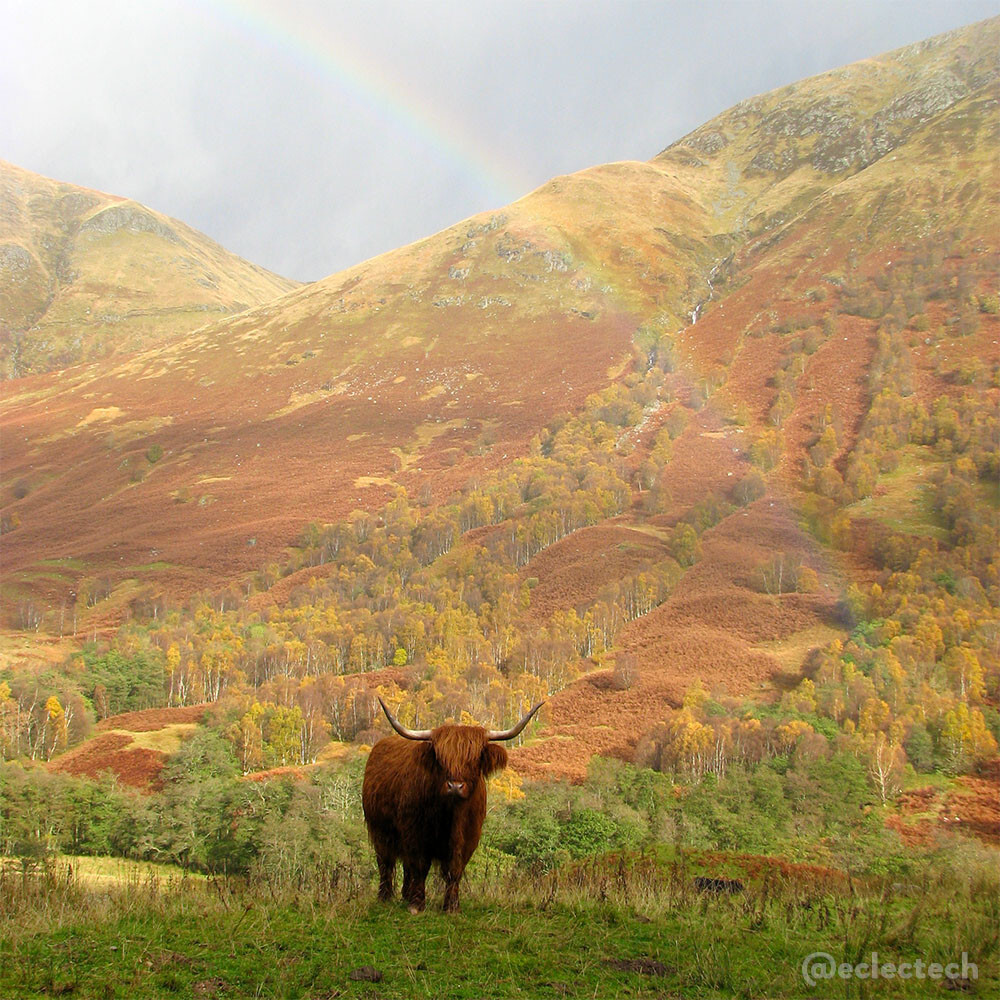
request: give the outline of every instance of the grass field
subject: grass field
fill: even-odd
[[[339,871],[324,884],[298,888],[222,879],[165,878],[160,866],[128,868],[119,883],[94,883],[107,862],[69,859],[27,876],[8,866],[0,890],[0,996],[7,997],[457,997],[897,997],[940,996],[946,987],[940,979],[837,979],[810,986],[801,974],[804,957],[819,951],[854,965],[878,952],[880,962],[959,961],[964,950],[979,974],[950,986],[975,996],[996,995],[998,908],[995,875],[951,870],[920,886],[823,888],[800,881],[767,878],[734,895],[699,895],[684,861],[662,863],[647,857],[626,865],[612,859],[538,876],[482,874],[469,882],[461,914],[445,916],[436,897],[426,913],[413,918],[398,904],[377,904],[366,873]]]
[[[947,538],[947,531],[938,521],[932,503],[930,473],[935,464],[928,461],[927,449],[910,446],[903,450],[899,466],[892,472],[882,474],[879,478],[875,496],[859,501],[850,508],[853,512],[881,521],[896,531],[938,538]]]

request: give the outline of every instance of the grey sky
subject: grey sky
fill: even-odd
[[[757,0],[566,0],[158,0],[0,0],[0,157],[48,176],[134,198],[198,228],[246,258],[293,278],[315,279],[516,198],[555,175],[614,160],[649,158],[694,127],[745,97],[996,14],[997,0],[918,0],[810,3]]]

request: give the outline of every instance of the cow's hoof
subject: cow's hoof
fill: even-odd
[[[408,912],[412,915],[416,915],[421,913],[424,909],[423,905],[414,904],[410,904],[408,908]]]

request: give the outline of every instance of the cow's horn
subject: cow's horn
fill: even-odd
[[[531,719],[544,703],[544,701],[537,703],[513,728],[503,731],[490,731],[488,734],[488,741],[504,741],[513,739],[521,733]]]
[[[399,735],[407,739],[419,741],[427,741],[431,739],[431,730],[410,730],[401,725],[390,711],[381,697],[377,698],[390,724]]]

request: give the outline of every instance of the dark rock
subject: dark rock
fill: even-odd
[[[922,85],[898,97],[874,118],[879,122],[895,122],[901,120],[915,120],[918,124],[951,107],[969,93],[965,84],[951,73],[944,70]]]
[[[683,140],[683,144],[707,155],[712,155],[728,144],[727,138],[721,133],[715,130],[698,130]]]
[[[699,891],[715,894],[734,894],[744,891],[744,885],[740,880],[705,877],[698,877],[694,879],[695,888]]]
[[[656,959],[645,958],[605,960],[605,964],[620,971],[635,972],[645,975],[666,976],[670,971],[666,965]]]
[[[349,978],[353,981],[373,982],[374,983],[382,981],[383,973],[371,966],[364,966],[354,970],[349,974]]]

